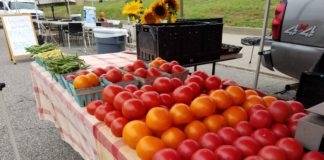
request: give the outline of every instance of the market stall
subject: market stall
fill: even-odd
[[[80,107],[72,95],[57,82],[53,78],[50,72],[49,72],[35,62],[32,62],[30,69],[33,82],[36,105],[39,117],[42,120],[47,120],[53,122],[60,133],[62,139],[68,143],[85,159],[108,159],[112,158],[119,159],[135,159],[136,155],[135,151],[124,144],[122,139],[114,136],[109,128],[102,122],[98,121],[95,117],[88,114],[85,108]],[[119,52],[121,53],[104,54],[98,55],[84,56],[80,57],[85,60],[86,64],[92,69],[109,66],[122,67],[132,63],[138,58],[134,52]],[[235,55],[223,55],[219,61],[227,60],[240,57],[241,55],[233,54]]]

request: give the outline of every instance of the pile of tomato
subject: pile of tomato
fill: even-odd
[[[90,102],[87,106],[88,113],[95,116],[99,121],[103,121],[111,130],[114,135],[123,138],[125,144],[134,149],[139,157],[144,160],[178,160],[182,159],[189,160],[285,160],[324,160],[324,155],[319,152],[312,151],[305,153],[302,145],[296,140],[292,138],[295,133],[298,119],[306,115],[303,105],[296,101],[283,101],[271,96],[260,95],[257,91],[243,88],[237,85],[225,85],[230,81],[223,81],[215,75],[209,76],[202,71],[195,72],[183,82],[177,78],[158,77],[151,85],[145,85],[140,88],[131,84],[124,87],[113,84],[105,87],[102,93],[103,100],[97,100]]]

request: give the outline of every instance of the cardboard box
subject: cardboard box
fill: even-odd
[[[304,147],[305,148],[309,150],[319,151],[324,152],[324,103],[321,103],[317,105],[306,110],[311,113],[298,121],[295,137],[299,142],[301,142]]]

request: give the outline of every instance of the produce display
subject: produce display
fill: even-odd
[[[319,152],[305,152],[301,144],[296,140],[292,138],[296,132],[297,120],[306,115],[303,105],[296,101],[283,101],[271,96],[267,96],[251,89],[244,89],[237,85],[228,85],[234,82],[222,80],[217,76],[209,76],[201,71],[197,71],[183,81],[177,78],[161,77],[156,78],[152,84],[148,84],[138,87],[132,84],[123,87],[116,84],[112,84],[105,87],[102,92],[102,100],[91,101],[86,107],[88,112],[107,125],[116,137],[121,137],[128,146],[136,150],[137,155],[144,160],[178,160],[182,159],[199,160],[251,160],[255,159],[268,160],[304,160],[312,158],[320,160],[324,159],[324,155]]]
[[[74,72],[81,69],[86,69],[87,67],[85,64],[84,60],[80,59],[78,56],[74,56],[66,55],[67,56],[63,56],[48,58],[44,60],[44,63],[49,71],[58,74],[65,74],[69,73]]]
[[[41,45],[35,45],[25,48],[27,52],[28,52],[33,56],[38,55],[36,54],[47,52],[53,50],[58,49],[58,46],[54,44],[50,43],[45,43]]]
[[[50,58],[63,56],[63,52],[62,54],[61,50],[57,49],[53,49],[55,50],[51,50],[46,52],[39,53],[32,56],[33,58],[37,58],[44,59]]]

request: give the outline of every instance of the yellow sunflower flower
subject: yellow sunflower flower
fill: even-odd
[[[140,13],[143,7],[143,4],[139,1],[133,1],[129,3],[128,3],[123,7],[122,14],[135,16],[139,16]]]
[[[153,13],[155,16],[160,18],[161,19],[165,19],[168,15],[168,5],[166,3],[162,3],[164,2],[160,0],[155,2],[151,5],[151,8],[153,12]]]
[[[172,14],[170,16],[170,21],[171,23],[175,23],[176,21],[176,15]]]
[[[179,11],[180,7],[180,6],[177,2],[177,0],[164,0],[164,4],[165,2],[168,6],[170,11]]]
[[[143,16],[141,18],[141,23],[144,24],[152,24],[159,23],[159,18],[154,15],[152,10],[150,9],[146,9],[144,12]]]

